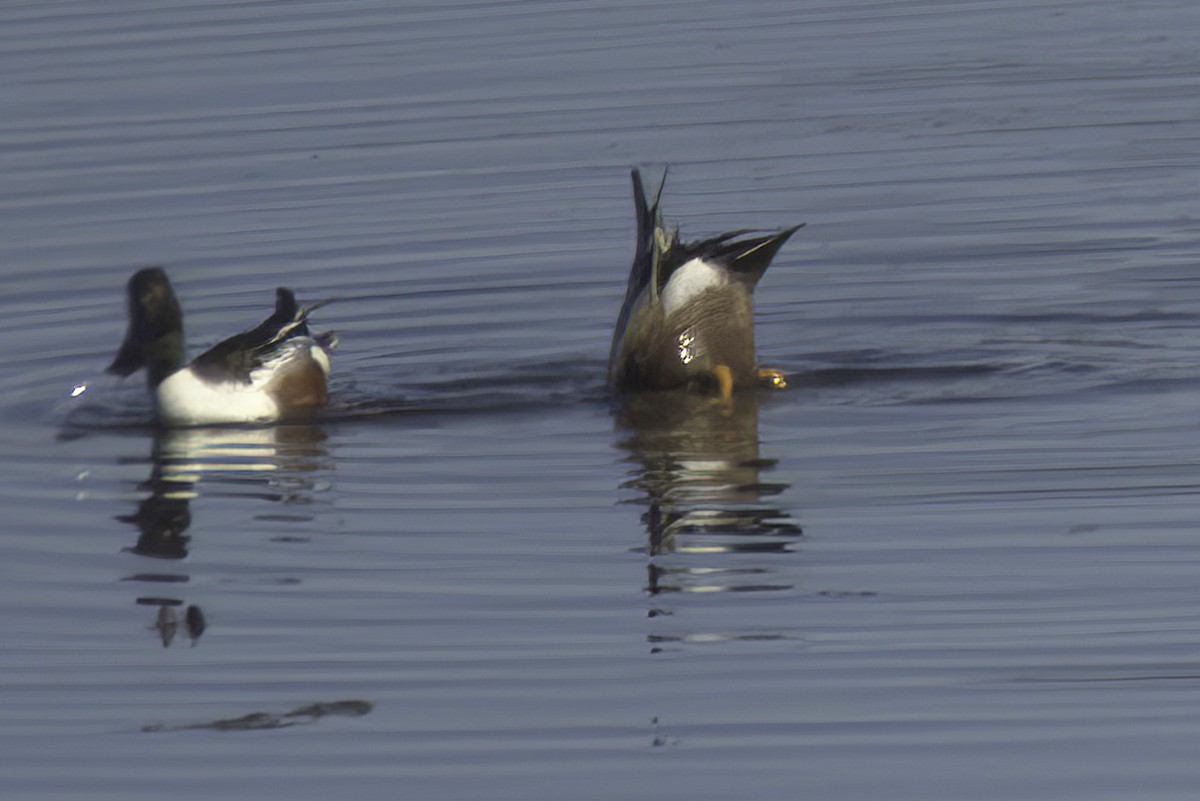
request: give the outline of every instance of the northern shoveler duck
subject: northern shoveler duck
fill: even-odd
[[[327,379],[330,368],[329,354],[338,341],[333,333],[310,334],[307,324],[308,314],[323,303],[298,308],[292,290],[277,288],[275,312],[257,327],[222,341],[184,366],[184,345],[181,310],[165,271],[157,266],[136,271],[127,284],[129,326],[123,344],[107,372],[126,377],[144,366],[160,422],[169,425],[199,425],[267,422],[306,415],[327,403]]]
[[[778,387],[787,386],[783,373],[757,366],[754,336],[752,296],[755,287],[779,249],[803,224],[769,233],[745,229],[690,243],[680,242],[677,228],[665,227],[658,206],[666,176],[649,204],[638,169],[632,170],[632,179],[637,221],[637,241],[625,297],[614,332],[609,357],[609,385],[616,392],[694,387],[717,392],[728,404],[736,386],[762,382]]]

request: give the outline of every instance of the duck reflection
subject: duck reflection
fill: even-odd
[[[636,466],[625,486],[639,492],[634,502],[646,506],[642,517],[647,533],[648,576],[646,589],[652,600],[650,617],[673,614],[664,600],[670,593],[715,593],[787,590],[793,584],[765,561],[741,556],[779,554],[791,551],[802,532],[796,521],[773,501],[789,485],[762,480],[776,462],[760,457],[758,429],[758,396],[752,392],[735,396],[731,404],[682,392],[651,394],[629,398],[618,412],[618,423],[629,433],[622,443]]]
[[[140,487],[149,492],[133,514],[119,516],[117,520],[134,526],[139,533],[134,545],[124,550],[139,557],[178,562],[189,555],[190,536],[187,532],[192,522],[191,501],[199,496],[202,483],[211,480],[215,488],[206,495],[235,494],[244,497],[250,487],[252,495],[279,502],[308,501],[317,484],[312,475],[326,460],[323,431],[316,425],[283,425],[264,428],[207,428],[161,429],[155,433],[151,457],[151,476]],[[188,603],[176,594],[167,592],[137,598],[138,605],[156,608],[152,629],[165,647],[171,645],[181,628],[194,646],[208,626],[200,605]],[[168,569],[146,569],[128,576],[126,580],[164,587],[186,585],[190,579],[186,572]],[[236,493],[220,486],[236,486]]]

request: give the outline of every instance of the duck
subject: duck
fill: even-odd
[[[334,333],[310,334],[307,323],[309,314],[325,302],[299,307],[292,289],[277,288],[274,313],[256,327],[223,340],[186,364],[181,308],[165,271],[160,267],[146,267],[135,272],[126,285],[129,323],[126,336],[107,372],[124,378],[144,367],[159,423],[168,426],[187,426],[269,422],[308,417],[328,402],[327,384],[331,366],[330,353],[338,343]]]
[[[636,250],[629,272],[626,294],[619,313],[611,343],[608,366],[609,390],[620,393],[688,388],[715,395],[728,405],[738,387],[764,385],[785,388],[788,380],[783,372],[757,365],[753,315],[753,292],[777,252],[804,224],[773,231],[741,229],[693,242],[681,242],[678,228],[664,225],[659,206],[666,178],[665,172],[651,203],[648,199],[639,169],[631,171],[637,228]]]

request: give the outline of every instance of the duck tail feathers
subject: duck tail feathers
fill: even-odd
[[[298,306],[293,290],[280,286],[276,291],[276,307],[274,313],[259,328],[265,332],[274,328],[275,333],[272,339],[276,341],[297,335],[306,335],[309,315],[314,311],[332,302],[333,298],[324,299],[302,306]]]
[[[732,270],[741,275],[753,284],[757,284],[779,250],[805,224],[801,223],[786,229],[745,239],[735,239],[752,231],[738,231],[723,235],[712,242],[717,246],[714,254],[717,259],[729,265]]]
[[[291,289],[284,287],[278,287],[276,290],[276,302],[275,311],[268,320],[281,323],[281,325],[296,319],[297,315],[297,305],[294,293]]]
[[[631,292],[635,288],[639,291],[648,284],[653,284],[652,277],[653,262],[652,257],[654,230],[657,200],[654,206],[650,206],[647,202],[643,181],[639,170],[635,167],[631,172],[635,208],[636,226],[635,254],[632,262],[628,285]]]

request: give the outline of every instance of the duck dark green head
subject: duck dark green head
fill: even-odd
[[[180,307],[164,270],[158,266],[139,270],[129,280],[127,286],[127,298],[129,322],[126,336],[114,360],[107,368],[107,372],[126,377],[141,368],[146,367],[149,385],[153,388],[182,365],[184,356],[182,318]]]

